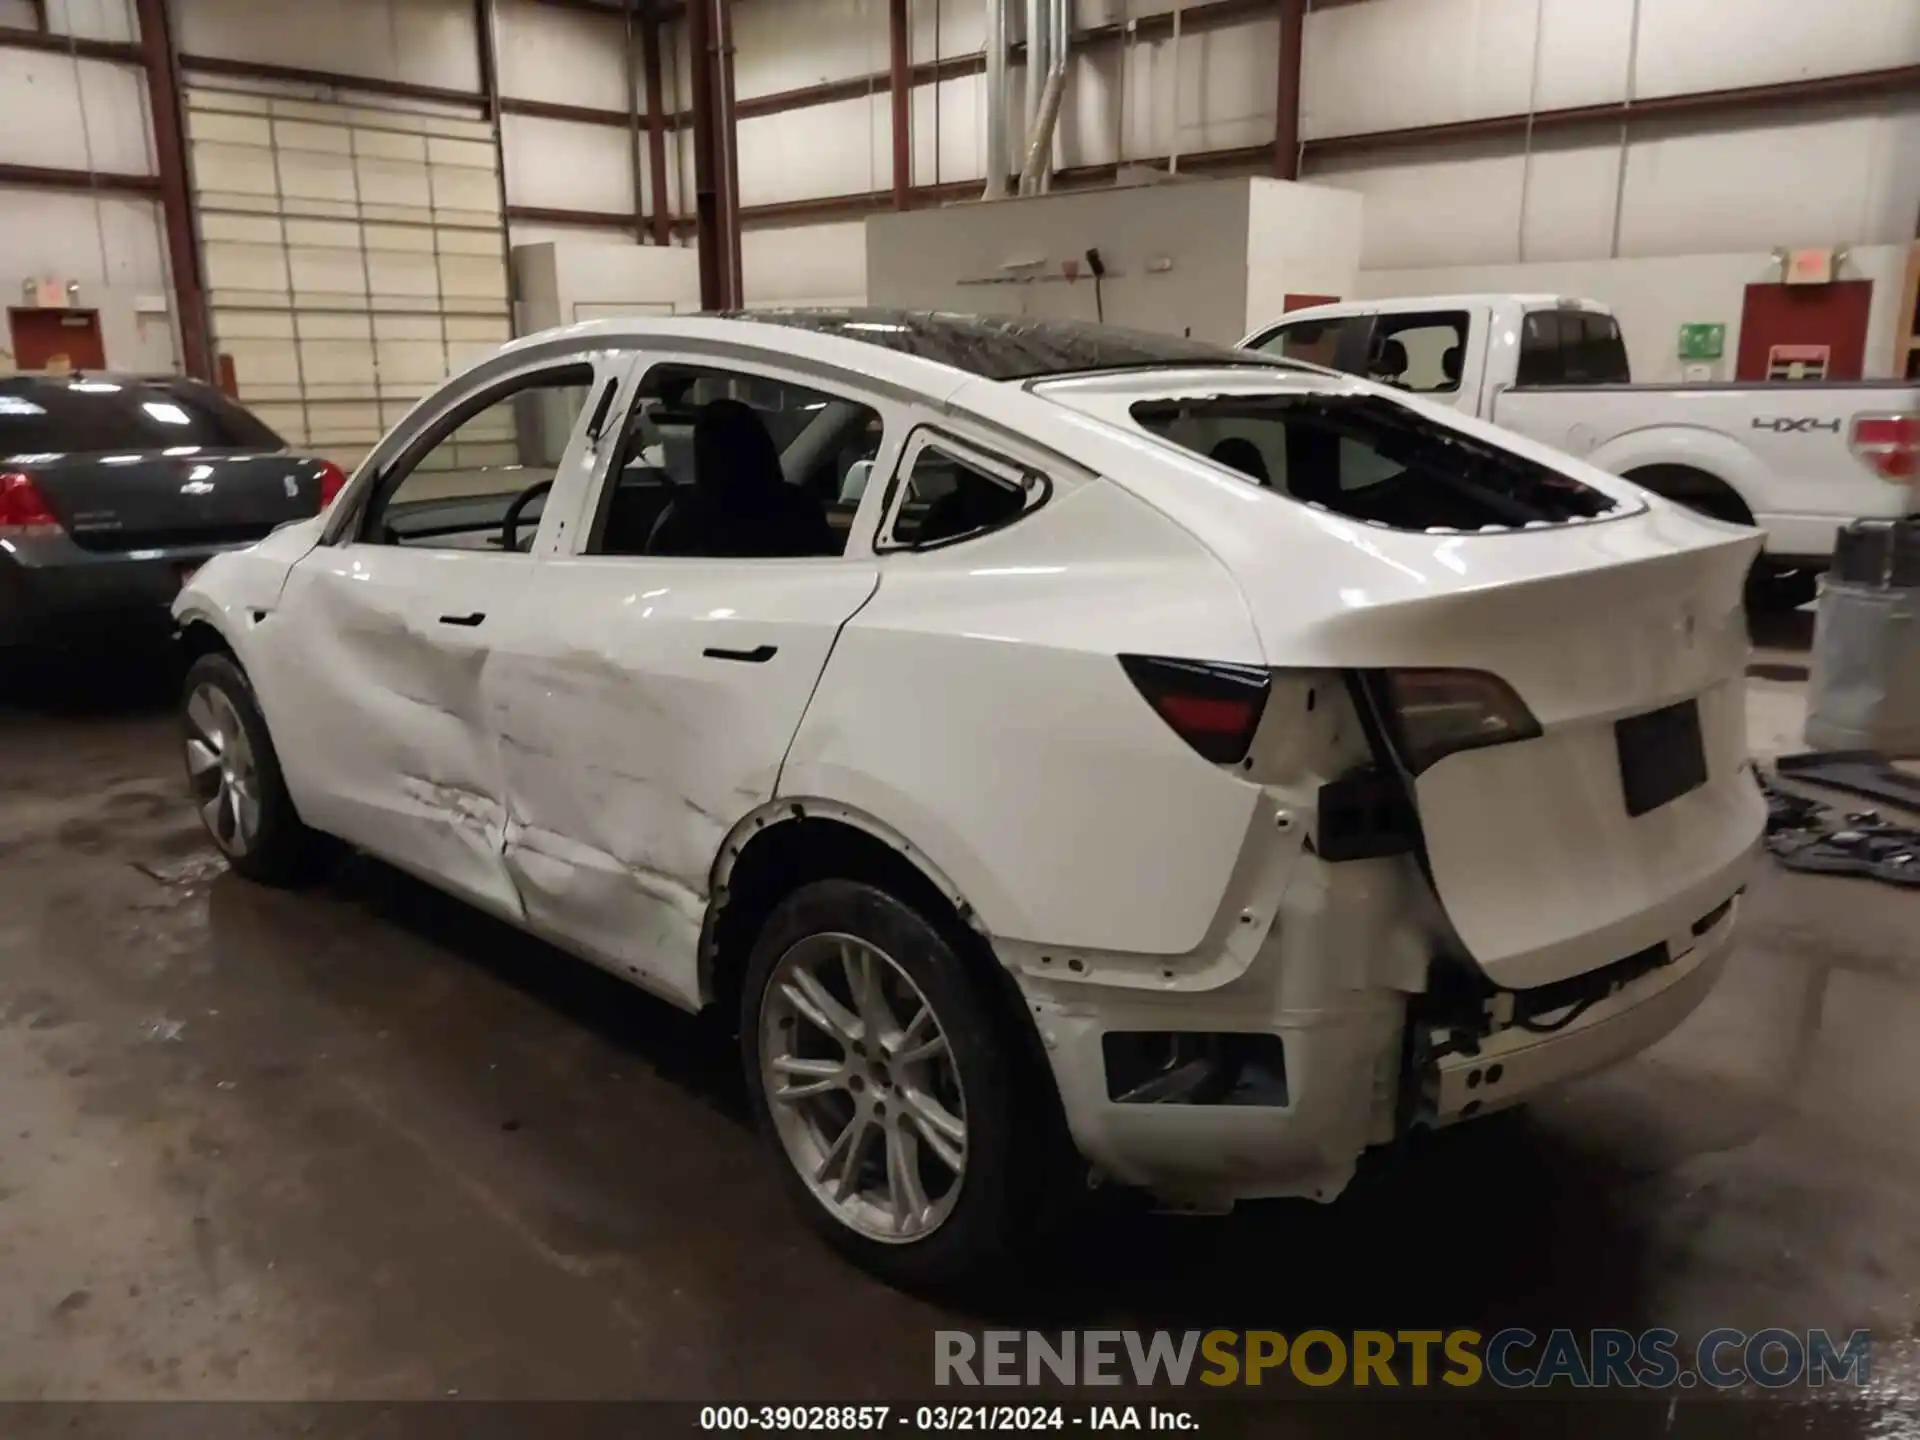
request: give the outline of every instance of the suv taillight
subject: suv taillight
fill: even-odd
[[[1853,456],[1885,480],[1900,485],[1920,480],[1920,412],[1860,414],[1852,420],[1848,446]]]
[[[0,472],[0,536],[28,536],[60,533],[63,528],[31,476],[23,472]]]
[[[1406,769],[1416,776],[1451,753],[1535,737],[1542,733],[1537,720],[1511,687],[1496,676],[1480,671],[1448,669],[1402,669],[1379,672],[1396,749]]]
[[[342,468],[332,461],[322,460],[320,464],[320,508],[323,510],[332,503],[347,483],[348,477]]]
[[[1261,667],[1160,657],[1123,655],[1118,660],[1145,700],[1182,739],[1209,761],[1234,765],[1245,759],[1266,703],[1271,683],[1269,672]]]

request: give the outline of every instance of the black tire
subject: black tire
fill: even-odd
[[[259,824],[243,848],[237,848],[209,825],[209,834],[235,872],[251,880],[275,886],[293,885],[312,878],[331,852],[327,839],[303,824],[287,792],[272,739],[244,671],[231,656],[219,652],[203,655],[190,666],[183,683],[181,712],[183,751],[196,732],[188,710],[194,695],[204,687],[219,691],[238,718],[251,751],[259,811]],[[191,765],[188,783],[194,784]]]
[[[1746,586],[1746,607],[1750,614],[1779,614],[1797,610],[1817,597],[1819,571],[1802,568],[1783,568],[1762,556],[1750,570]]]
[[[752,949],[742,991],[740,1037],[747,1085],[757,1124],[788,1192],[809,1223],[834,1247],[869,1272],[904,1290],[941,1293],[995,1279],[1013,1262],[1036,1217],[1035,1143],[1027,1118],[1042,1106],[1020,1103],[1016,1050],[982,977],[975,977],[942,928],[893,894],[869,884],[831,879],[804,885],[779,904],[770,915]],[[879,948],[905,972],[934,1011],[959,1074],[965,1107],[966,1165],[958,1198],[937,1228],[918,1240],[890,1243],[862,1235],[831,1212],[796,1169],[776,1130],[761,1077],[761,1013],[776,965],[799,941],[825,932],[856,936]]]

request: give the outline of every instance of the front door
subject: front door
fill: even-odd
[[[610,450],[598,493],[577,519],[575,553],[549,559],[511,627],[495,637],[501,749],[509,811],[506,861],[532,926],[618,973],[690,1008],[700,1002],[697,954],[713,868],[727,833],[774,796],[787,750],[840,632],[879,584],[867,535],[880,498],[857,483],[877,459],[882,473],[907,426],[900,408],[834,383],[769,365],[660,357],[639,377],[619,448]]]
[[[492,723],[494,642],[530,591],[548,487],[581,442],[573,434],[597,369],[615,365],[616,356],[538,366],[455,403],[381,477],[342,543],[320,546],[294,567],[270,622],[277,634],[264,662],[277,672],[260,689],[277,703],[269,718],[296,805],[307,822],[506,916],[521,917],[520,901],[501,861],[507,825],[501,763]]]

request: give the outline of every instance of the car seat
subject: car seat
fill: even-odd
[[[646,553],[660,555],[767,558],[839,553],[840,543],[828,524],[820,501],[785,481],[778,452],[760,417],[745,403],[724,397],[705,403],[696,414],[693,437],[694,483],[676,495],[653,528]]]

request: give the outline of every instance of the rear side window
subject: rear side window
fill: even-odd
[[[1344,516],[1401,530],[1474,530],[1561,522],[1603,514],[1615,508],[1612,498],[1558,471],[1430,420],[1383,396],[1298,394],[1210,397],[1137,403],[1130,414],[1143,428],[1242,474],[1255,483]]]
[[[191,447],[199,448],[275,450],[285,448],[283,439],[216,389],[187,380],[155,382],[83,376],[69,378],[21,377],[0,380],[0,457],[24,453],[104,453]]]
[[[1574,310],[1533,311],[1524,317],[1516,378],[1519,387],[1622,384],[1630,382],[1629,365],[1621,331],[1613,316]]]
[[[1011,523],[1046,497],[1045,479],[1006,462],[973,452],[970,447],[930,433],[916,441],[903,461],[904,487],[889,523],[884,528],[880,549],[926,549],[983,534]]]

